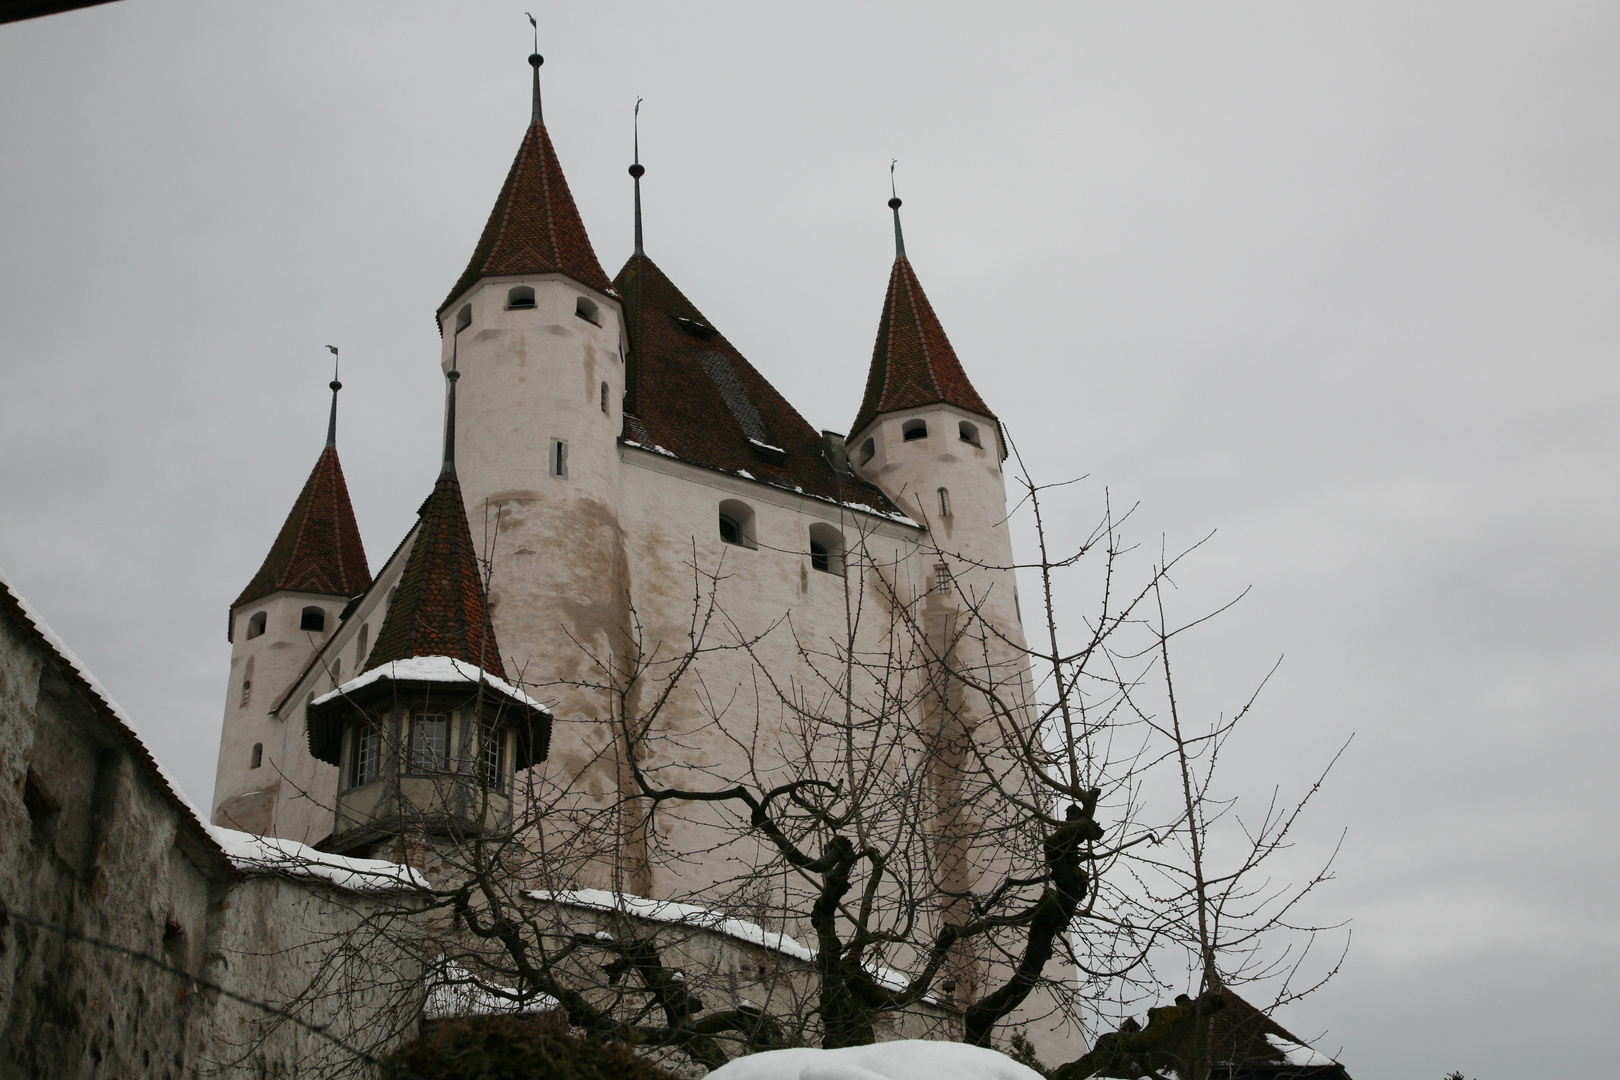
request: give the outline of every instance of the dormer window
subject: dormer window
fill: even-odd
[[[926,421],[921,418],[905,421],[902,427],[903,441],[912,441],[926,439],[928,434]]]
[[[458,334],[469,326],[472,320],[472,310],[470,305],[464,305],[457,314],[455,328],[454,332]]]
[[[676,316],[670,316],[686,333],[700,340],[709,341],[715,336],[714,328],[697,320]]]
[[[310,606],[303,609],[300,616],[300,630],[319,633],[324,631],[326,615],[323,609],[317,606]]]
[[[509,290],[507,307],[509,310],[532,309],[536,306],[534,289],[529,286],[516,286]]]
[[[967,421],[961,421],[959,425],[959,436],[961,441],[969,443],[975,446],[982,446],[977,426]]]
[[[248,621],[246,635],[248,639],[253,639],[265,633],[267,625],[267,612],[261,611],[252,615]]]
[[[598,306],[588,298],[581,296],[576,300],[576,315],[581,318],[595,325],[601,324]]]

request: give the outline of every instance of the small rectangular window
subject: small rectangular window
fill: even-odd
[[[568,477],[568,446],[566,440],[552,438],[550,442],[550,449],[548,454],[550,476],[564,478]]]
[[[950,595],[954,590],[951,569],[947,563],[942,562],[936,564],[934,568],[934,581],[935,591],[942,595]]]
[[[504,792],[505,764],[505,737],[503,731],[491,725],[486,724],[481,726],[480,733],[483,780],[491,792],[500,793]]]
[[[257,769],[261,767],[262,763],[263,743],[255,743],[252,748],[250,766],[251,769]]]
[[[449,720],[445,714],[431,714],[421,713],[413,717],[410,745],[410,771],[414,773],[444,772],[448,769]]]
[[[350,787],[358,786],[368,783],[377,778],[380,767],[381,735],[379,730],[371,724],[365,724],[355,729],[350,766]]]

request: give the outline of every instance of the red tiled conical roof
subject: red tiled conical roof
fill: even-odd
[[[233,604],[233,609],[282,590],[289,590],[349,598],[366,591],[372,580],[335,446],[328,445],[323,451],[259,570]]]
[[[943,402],[996,420],[972,386],[927,298],[908,259],[902,254],[894,262],[878,332],[864,400],[850,434],[851,439],[880,414]]]
[[[505,678],[498,647],[488,616],[486,598],[465,513],[461,489],[453,469],[445,469],[421,512],[418,532],[397,588],[364,669],[370,670],[388,662],[423,656],[443,656],[468,662],[497,677]]]
[[[537,118],[529,127],[468,266],[439,309],[439,314],[481,277],[562,273],[599,292],[611,292],[611,286],[594,252],[545,127]]]

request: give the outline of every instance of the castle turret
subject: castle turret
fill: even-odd
[[[1017,625],[1011,572],[983,569],[1012,565],[1011,541],[1006,522],[1006,497],[1001,465],[1006,456],[998,420],[973,387],[925,293],[905,251],[897,196],[889,201],[894,217],[896,252],[878,330],[864,399],[847,442],[850,465],[930,530],[931,545],[940,555],[931,571],[929,587],[943,598],[953,594],[988,606],[985,614],[1008,626]]]
[[[532,119],[470,262],[439,311],[445,368],[462,372],[458,465],[470,528],[491,568],[489,600],[493,623],[506,643],[515,676],[537,681],[572,678],[584,671],[578,641],[601,646],[623,622],[625,571],[617,508],[620,463],[618,447],[625,379],[621,304],[591,246],[540,112],[539,54],[535,54]]]
[[[336,449],[337,394],[342,385],[334,379],[327,442],[261,567],[231,607],[227,636],[233,648],[212,811],[214,823],[261,834],[270,830],[281,777],[265,758],[266,747],[281,744],[280,722],[270,712],[334,630],[347,602],[370,587],[371,576]]]
[[[312,757],[339,768],[334,829],[322,846],[339,853],[413,860],[417,842],[437,837],[501,831],[512,824],[512,777],[547,756],[551,717],[537,702],[506,682],[455,465],[456,369],[449,371],[444,460],[435,488],[423,506],[405,567],[364,668],[335,690],[314,699],[307,708],[308,745]]]

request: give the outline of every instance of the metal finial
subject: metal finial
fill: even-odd
[[[638,97],[635,105],[633,117],[633,163],[628,170],[634,181],[634,254],[644,255],[643,242],[642,213],[639,182],[646,171],[639,161],[639,109],[643,99]]]
[[[899,212],[902,202],[898,196],[895,186],[894,172],[898,159],[891,159],[891,198],[888,203],[893,213],[894,219],[896,250],[896,260],[906,258]]]
[[[342,386],[338,378],[339,368],[339,351],[337,347],[329,345],[325,347],[334,354],[334,370],[333,377],[329,385],[332,395],[327,442],[327,447],[335,447],[337,408],[337,395]]]
[[[533,71],[533,82],[531,123],[542,122],[542,109],[540,85],[538,72],[545,59],[538,53],[538,33],[537,22],[533,14],[525,12],[534,30],[534,50],[527,59]]]

